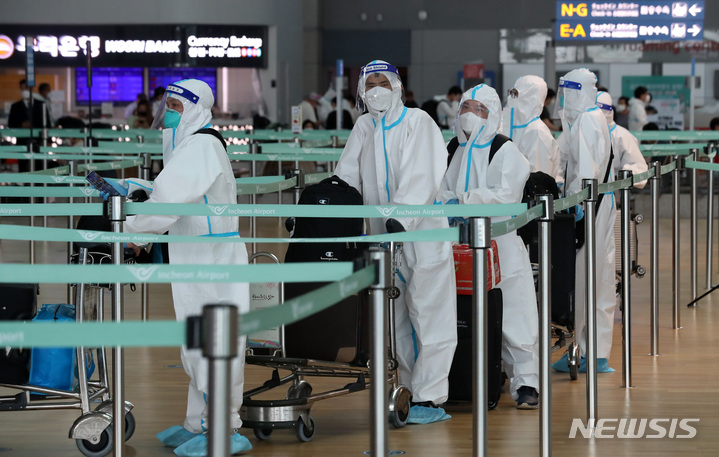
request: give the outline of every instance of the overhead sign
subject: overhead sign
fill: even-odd
[[[95,65],[116,67],[127,66],[193,66],[266,67],[267,27],[259,26],[108,26],[22,26],[0,25],[0,66],[15,66],[24,61],[27,47],[25,35],[34,34],[33,48],[37,65],[50,66],[83,66],[89,48]]]
[[[581,2],[557,0],[555,36],[556,41],[636,41],[655,40],[668,41],[703,40],[705,0],[689,1],[653,0],[645,0],[630,2]]]

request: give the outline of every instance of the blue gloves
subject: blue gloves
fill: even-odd
[[[575,222],[577,222],[581,220],[584,216],[584,212],[581,206],[582,205],[576,205],[575,208]]]
[[[467,222],[466,218],[458,217],[448,217],[448,221],[450,226],[455,225],[459,225]],[[458,199],[454,198],[456,199],[451,199],[444,204],[448,205],[455,205],[459,204]]]
[[[127,196],[128,194],[129,185],[125,184],[124,186],[120,184],[115,180],[109,178],[105,178],[106,182],[116,190],[119,194],[123,196]],[[109,197],[109,193],[107,192],[100,191],[100,196],[105,202]]]

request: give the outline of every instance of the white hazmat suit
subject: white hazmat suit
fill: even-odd
[[[648,168],[647,164],[639,148],[639,142],[627,129],[615,123],[613,116],[613,101],[611,95],[603,91],[599,91],[597,98],[597,104],[606,118],[611,139],[614,155],[614,167],[615,179],[618,179],[620,169],[630,171],[635,175],[646,172]],[[639,182],[635,182],[634,186],[640,189],[646,185],[647,179]]]
[[[547,85],[543,79],[532,75],[527,75],[517,79],[508,99],[503,114],[501,133],[511,138],[520,151],[528,160],[531,172],[541,171],[553,177],[558,173],[560,160],[559,147],[553,135],[545,123],[541,121],[539,117],[542,111],[547,93]]]
[[[335,171],[336,175],[361,191],[365,205],[398,205],[390,214],[369,220],[369,233],[384,234],[387,218],[395,218],[407,231],[448,228],[447,218],[402,217],[400,205],[430,205],[434,203],[446,165],[446,149],[441,133],[430,116],[420,109],[404,107],[401,99],[402,83],[394,67],[382,61],[373,61],[363,68],[358,85],[358,103],[367,107],[370,112],[359,117],[351,133]],[[402,383],[410,388],[415,403],[425,402],[444,403],[448,396],[448,377],[457,341],[456,292],[453,257],[450,242],[404,242],[396,284],[402,292],[396,302],[396,321],[397,353]],[[385,75],[391,84],[391,91],[378,86],[366,91],[367,80],[378,75]]]
[[[214,97],[209,86],[200,80],[184,80],[168,86],[167,95],[183,102],[183,110],[178,127],[163,129],[163,171],[157,176],[148,203],[173,203],[236,204],[236,183],[231,165],[222,143],[211,135],[193,133],[210,125]],[[137,215],[128,217],[124,225],[126,231],[132,233],[162,233],[169,231],[169,235],[194,236],[239,237],[237,217],[208,216]],[[241,314],[249,311],[249,286],[245,283],[172,283],[172,294],[177,321],[185,321],[188,316],[201,314],[203,305],[224,303],[236,305]],[[181,352],[183,367],[190,378],[186,419],[183,426],[188,432],[199,433],[207,429],[208,408],[205,397],[208,392],[208,366],[199,349],[189,350],[183,346]],[[248,264],[248,256],[244,243],[239,242],[230,244],[210,243],[168,243],[170,264],[210,264],[215,265]],[[245,336],[238,340],[238,357],[233,359],[231,379],[231,427],[238,428],[242,425],[239,415],[243,392]],[[186,90],[200,98],[193,102],[177,92]]]
[[[596,76],[587,69],[577,69],[566,74],[560,81],[560,88],[563,92],[560,102],[560,115],[563,124],[565,140],[560,142],[560,147],[567,147],[560,152],[567,158],[567,171],[565,188],[566,196],[582,191],[582,179],[596,179],[599,185],[603,182],[608,166],[610,170],[608,181],[613,181],[612,164],[609,163],[611,142],[607,123],[597,104]],[[596,243],[596,255],[597,353],[597,358],[608,359],[611,349],[616,301],[615,296],[615,251],[614,228],[616,210],[613,194],[609,193],[604,196],[598,209],[595,223]],[[575,310],[576,333],[581,354],[586,354],[586,330],[585,326],[586,300],[586,283],[585,279],[586,259],[586,245],[578,250],[576,263]]]
[[[444,203],[456,198],[461,204],[496,204],[517,203],[521,201],[524,187],[530,173],[529,163],[513,142],[508,141],[498,150],[489,164],[488,160],[491,144],[497,133],[502,116],[501,103],[495,89],[481,83],[463,94],[460,106],[467,100],[476,100],[484,104],[489,111],[488,118],[475,126],[468,139],[463,131],[459,115],[455,123],[459,146],[443,179],[440,199]],[[503,337],[502,358],[505,370],[510,380],[510,391],[514,400],[518,399],[518,388],[525,386],[539,390],[538,369],[538,316],[536,296],[529,256],[522,240],[515,231],[496,238],[501,272],[500,288],[503,296]],[[505,220],[509,217],[493,217],[492,222]]]

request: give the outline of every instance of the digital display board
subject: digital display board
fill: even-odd
[[[138,67],[100,67],[92,69],[92,104],[106,102],[131,102],[136,100],[138,94],[144,92],[143,69]],[[75,69],[76,100],[77,104],[87,104],[89,100],[89,90],[87,86],[87,70],[84,66]]]
[[[23,67],[26,59],[26,35],[34,35],[33,46],[37,66],[65,66],[78,67],[85,64],[87,51],[91,50],[93,65],[105,67],[129,66],[156,67],[162,66],[171,67],[230,67],[267,68],[267,42],[268,30],[266,26],[230,25],[160,25],[96,26],[0,25],[0,66]]]
[[[647,40],[668,41],[703,40],[704,14],[705,0],[688,1],[654,0],[644,0],[619,2],[615,1],[579,2],[558,0],[556,8],[556,17],[555,40],[560,41],[643,41]]]
[[[198,79],[207,83],[211,88],[216,97],[217,73],[216,68],[188,68],[149,68],[149,94],[152,95],[156,87],[161,87],[166,88],[168,84],[176,82],[183,79]]]

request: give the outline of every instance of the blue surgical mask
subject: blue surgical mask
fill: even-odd
[[[164,126],[168,128],[177,128],[180,122],[181,118],[181,113],[171,109],[167,109],[164,118]]]

